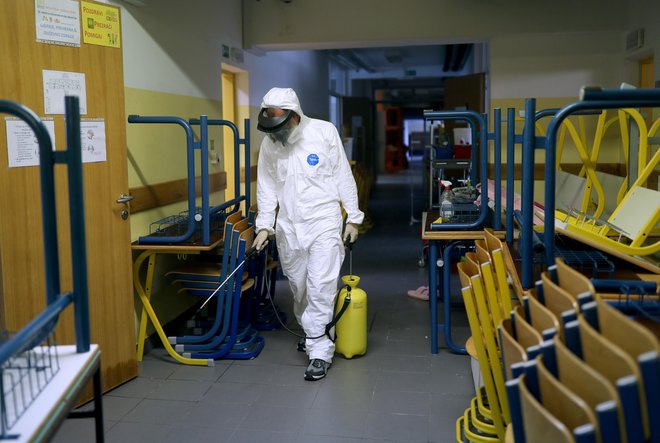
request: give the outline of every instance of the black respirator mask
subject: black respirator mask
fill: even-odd
[[[289,137],[295,128],[289,126],[290,121],[296,113],[291,110],[283,110],[286,112],[280,116],[269,116],[267,112],[267,108],[262,108],[258,117],[258,124],[257,129],[267,134],[271,140],[280,142],[284,144],[288,141]]]

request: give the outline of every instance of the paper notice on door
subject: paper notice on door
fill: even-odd
[[[35,20],[36,36],[37,42],[79,47],[80,45],[80,14],[78,2],[73,0],[35,0]]]
[[[87,115],[86,98],[85,74],[81,73],[60,71],[42,70],[43,78],[44,106],[45,114],[65,114],[65,96],[79,96],[80,115]]]
[[[81,136],[82,159],[83,163],[98,162],[106,161],[106,144],[105,123],[103,119],[90,119],[88,120],[82,120],[80,124]]]
[[[6,131],[8,151],[8,165],[10,168],[17,167],[23,167],[39,165],[39,146],[35,135],[31,128],[23,121],[18,118],[6,118]],[[41,119],[49,134],[53,149],[55,149],[55,127],[53,119]]]

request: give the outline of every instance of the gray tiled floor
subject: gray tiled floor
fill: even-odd
[[[337,355],[326,379],[316,382],[304,382],[305,355],[296,351],[296,338],[281,330],[262,332],[267,344],[258,358],[248,361],[218,361],[214,368],[184,366],[175,362],[160,348],[151,351],[140,364],[139,377],[104,395],[106,440],[110,442],[250,442],[286,443],[421,442],[454,442],[454,423],[474,395],[468,357],[451,354],[444,349],[437,355],[430,354],[428,304],[405,296],[405,291],[425,283],[426,271],[416,265],[421,246],[419,224],[409,225],[411,186],[415,205],[422,208],[420,184],[413,171],[399,174],[379,178],[370,206],[375,225],[370,232],[362,236],[355,248],[353,260],[354,272],[362,277],[360,286],[368,293],[369,334],[367,355],[348,360]],[[93,421],[88,420],[66,420],[55,438],[56,442],[93,441]],[[454,341],[463,342],[469,333],[464,314],[458,309],[454,315]],[[292,318],[287,282],[278,281],[276,300],[281,309]]]

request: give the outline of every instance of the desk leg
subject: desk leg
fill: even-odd
[[[145,298],[150,301],[154,271],[156,260],[156,254],[147,252],[145,252],[139,256],[135,263],[133,272],[136,288],[139,283],[139,270],[144,260],[148,257],[147,271],[144,288]],[[143,304],[141,312],[138,337],[137,350],[137,361],[142,361],[143,357],[145,337],[148,320],[147,311]]]
[[[444,334],[446,343],[448,347],[453,353],[462,354],[468,354],[465,348],[460,347],[453,342],[451,335],[451,314],[450,287],[451,269],[450,254],[454,247],[462,243],[459,241],[454,241],[447,244],[444,249],[443,254],[444,263],[443,266],[443,292],[444,314]]]
[[[96,443],[104,443],[103,406],[101,380],[101,368],[100,361],[93,378],[94,411],[95,428]]]
[[[133,271],[134,283],[135,289],[143,305],[143,316],[145,311],[153,324],[166,350],[170,356],[181,363],[190,365],[209,366],[213,366],[213,360],[205,359],[194,359],[181,356],[173,349],[150,303],[150,298],[151,288],[153,281],[153,269],[155,266],[155,259],[156,253],[152,251],[145,251],[136,258]],[[144,286],[140,283],[140,267],[149,256],[149,263],[153,264],[147,271],[147,279]],[[146,334],[146,317],[144,322],[141,321],[138,348],[138,352],[140,352],[140,346],[142,343],[142,352],[144,340],[143,327]],[[142,355],[138,354],[141,360]]]
[[[438,354],[438,335],[439,327],[437,319],[438,318],[437,307],[437,242],[430,239],[429,244],[428,273],[429,273],[429,303],[431,314],[430,334],[431,336],[431,350],[432,354]]]

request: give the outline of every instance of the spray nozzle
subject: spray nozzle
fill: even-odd
[[[258,252],[256,246],[256,244],[246,251],[245,260],[246,258],[246,260],[254,255]]]

